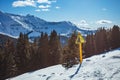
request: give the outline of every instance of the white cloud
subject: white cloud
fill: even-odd
[[[47,11],[45,12],[49,11],[50,11],[50,10],[46,8],[47,9],[40,9],[43,11]]]
[[[102,11],[106,11],[107,9],[106,8],[102,8]]]
[[[57,9],[60,9],[60,7],[58,6],[54,7]]]
[[[45,5],[47,6],[43,5],[41,5],[37,7],[40,7],[38,8],[45,9],[51,7],[50,5]]]
[[[50,9],[48,9],[52,6],[48,5],[44,6],[46,5],[41,5],[37,7],[41,9],[38,10],[45,11],[50,11]]]
[[[81,20],[79,24],[77,25],[82,26],[88,26],[88,24],[86,20]]]
[[[38,12],[42,11],[39,9],[34,10],[37,12]]]
[[[34,0],[26,0],[22,1],[18,0],[20,1],[14,1],[12,4],[13,7],[22,7],[29,6],[36,7],[36,4]]]
[[[86,20],[81,20],[80,22],[74,23],[80,28],[87,28],[88,30],[89,26],[89,25]]]
[[[40,0],[36,1],[39,3],[44,3],[51,4],[51,1],[47,0]]]
[[[12,5],[14,7],[24,7],[28,6],[35,7],[35,11],[37,12],[44,11],[50,11],[49,7],[50,8],[52,4],[52,3],[56,3],[57,0],[17,0],[13,2]],[[56,5],[56,9],[59,9],[61,7],[57,6]]]
[[[56,0],[37,0],[38,3],[44,3],[51,4],[52,2],[56,2]]]
[[[92,26],[90,22],[89,23],[85,20],[81,20],[80,22],[73,22],[76,26],[77,24],[77,27],[81,29],[85,29],[94,30],[96,28],[92,27]]]
[[[111,24],[113,22],[109,20],[100,20],[95,23],[100,24]]]

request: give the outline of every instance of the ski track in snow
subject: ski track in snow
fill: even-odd
[[[120,80],[120,51],[118,48],[117,50],[111,51],[100,55],[96,55],[92,57],[84,59],[83,62],[83,63],[80,70],[77,75],[76,75],[71,79],[68,77],[70,76],[75,73],[75,72],[79,65],[75,65],[71,68],[67,69],[67,70],[60,65],[53,66],[46,68],[38,70],[33,72],[29,72],[19,76],[13,78],[7,79],[10,80]]]
[[[120,68],[118,69],[114,72],[110,78],[112,78],[116,75],[120,73]]]

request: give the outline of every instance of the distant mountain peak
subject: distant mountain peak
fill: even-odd
[[[27,13],[26,17],[34,17],[34,15],[28,14]]]
[[[0,11],[1,14],[3,12],[1,11]]]
[[[0,12],[0,24],[1,22],[0,28],[0,32],[8,34],[14,36],[19,36],[20,32],[25,33],[29,33],[27,32],[34,31],[28,36],[31,37],[35,37],[41,34],[40,33],[40,32],[44,32],[48,34],[52,33],[51,32],[51,31],[56,30],[58,34],[62,34],[63,36],[63,34],[67,36],[71,34],[72,34],[73,31],[76,30],[80,31],[82,34],[86,34],[87,32],[87,30],[83,30],[78,28],[76,25],[69,21],[52,22],[49,22],[42,19],[34,16],[35,15],[28,14],[25,16],[21,15],[23,16],[17,14],[5,13],[4,14],[1,10]]]

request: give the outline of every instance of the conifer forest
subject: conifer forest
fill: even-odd
[[[74,64],[78,64],[79,62],[79,49],[77,44],[75,44],[76,37],[77,37],[75,32],[68,38],[67,43],[63,46],[60,41],[60,36],[54,29],[49,36],[47,33],[41,33],[41,35],[36,39],[33,42],[29,40],[29,38],[27,34],[20,33],[19,38],[15,41],[9,39],[5,42],[0,44],[0,80],[2,80],[22,74],[26,72],[30,72],[43,68],[54,65],[61,64],[66,68],[72,67]],[[100,28],[95,31],[95,33],[87,34],[87,36],[84,36],[85,40],[85,43],[81,45],[83,45],[83,58],[85,58],[105,52],[115,49],[120,47],[120,30],[119,26],[115,25],[110,29]]]

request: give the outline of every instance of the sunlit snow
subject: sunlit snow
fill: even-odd
[[[66,69],[60,65],[53,66],[46,68],[38,70],[33,72],[29,72],[19,76],[9,79],[10,80],[120,80],[120,49],[116,49],[118,50],[111,51],[106,53],[104,53],[100,55],[96,55],[92,57],[84,59],[83,61],[82,68],[81,66],[80,70],[77,75],[76,75],[71,79],[68,77],[73,74],[76,70],[78,66],[79,65],[76,65],[69,69]]]

